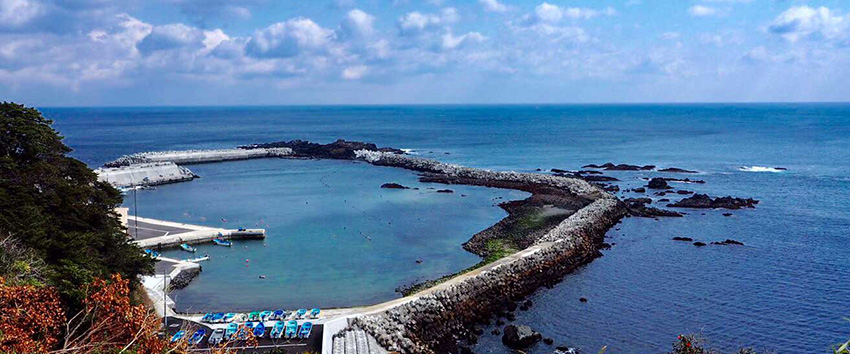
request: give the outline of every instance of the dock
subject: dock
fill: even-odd
[[[132,241],[142,248],[164,248],[177,247],[181,244],[198,244],[211,242],[217,238],[228,240],[247,239],[264,239],[266,235],[265,229],[230,229],[216,228],[138,217],[130,215],[127,219],[128,234],[135,239]]]

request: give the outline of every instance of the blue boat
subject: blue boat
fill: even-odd
[[[321,311],[319,308],[314,308],[310,310],[310,317],[315,318],[313,319],[318,318]]]
[[[289,320],[286,324],[284,335],[285,338],[293,338],[296,336],[297,332],[298,325],[297,321],[293,320]]]
[[[213,239],[213,243],[220,246],[230,247],[232,246],[232,242],[231,241],[227,241],[223,239],[218,238],[214,238],[216,239]]]
[[[285,322],[283,321],[277,321],[270,332],[270,338],[276,339],[281,337],[283,333],[285,326]]]
[[[192,345],[196,345],[200,343],[203,339],[206,333],[207,332],[203,329],[197,329],[199,330],[195,331],[191,338],[189,340],[189,344]]]
[[[211,321],[211,322],[216,323],[222,322],[223,318],[224,318],[225,314],[220,312],[221,313],[216,313],[212,316]]]
[[[236,313],[226,313],[223,318],[222,321],[225,322],[229,322],[233,321],[236,316]]]
[[[183,244],[180,244],[180,248],[185,251],[193,253],[197,251],[197,249],[185,243],[181,243]]]
[[[278,309],[274,311],[271,316],[270,319],[275,320],[280,320],[284,319],[284,317],[285,311],[281,309]]]
[[[213,313],[205,313],[201,319],[200,321],[203,322],[210,322],[212,319],[214,315]]]
[[[228,340],[232,340],[236,334],[237,331],[239,327],[239,325],[235,323],[229,323],[226,328],[225,333],[225,339]]]
[[[253,323],[247,321],[244,325],[239,327],[237,333],[237,338],[241,340],[246,339],[249,334],[250,336],[253,330]]]
[[[150,249],[145,249],[144,251],[145,253],[153,258],[158,258],[160,255],[160,253]]]
[[[180,330],[173,335],[170,341],[170,343],[174,343],[180,340],[181,339],[185,336],[185,331],[181,330]]]
[[[264,326],[263,322],[260,322],[254,327],[253,334],[256,337],[263,337],[264,334],[266,329],[265,328],[265,324]]]
[[[307,338],[310,336],[312,328],[312,323],[310,322],[304,322],[301,326],[301,327],[298,333],[298,337],[301,338]]]
[[[304,317],[306,315],[307,311],[306,309],[298,309],[296,313],[296,318],[300,319]]]
[[[272,314],[272,312],[267,310],[259,313],[259,317],[260,321],[264,321],[269,320]]]

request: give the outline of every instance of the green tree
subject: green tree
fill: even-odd
[[[95,277],[107,278],[116,272],[126,279],[135,279],[140,274],[151,273],[154,261],[143,255],[137,247],[129,241],[126,232],[114,210],[123,201],[120,192],[107,183],[97,181],[96,175],[82,162],[66,155],[72,150],[62,142],[63,137],[51,127],[52,121],[42,116],[39,111],[16,103],[0,103],[0,235],[11,235],[43,260],[47,270],[43,277],[47,283],[56,287],[62,296],[72,304],[79,303],[83,295],[82,285],[89,282]]]

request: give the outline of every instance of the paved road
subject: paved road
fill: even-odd
[[[175,227],[152,224],[141,221],[139,221],[137,226],[133,217],[131,216],[128,221],[128,225],[127,225],[130,236],[137,240],[141,240],[151,238],[188,232],[193,231],[193,230]]]
[[[257,347],[242,347],[243,343],[238,341],[228,346],[228,348],[235,349],[240,353],[250,354],[257,353],[266,353],[275,348],[281,348],[291,354],[311,352],[316,353],[321,353],[322,348],[323,326],[317,323],[313,328],[310,337],[306,339],[269,339],[269,330],[267,330],[263,338],[259,339]],[[184,329],[187,334],[186,338],[190,337],[194,331],[200,328],[204,328],[207,333],[201,344],[190,351],[200,353],[209,352],[207,340],[212,332],[210,327],[193,322],[171,317],[168,317],[168,339],[179,330]]]

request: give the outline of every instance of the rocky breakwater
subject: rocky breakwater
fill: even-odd
[[[515,302],[543,286],[551,285],[579,266],[587,263],[596,257],[606,231],[622,218],[624,211],[622,204],[613,197],[601,197],[572,215],[545,235],[534,245],[524,250],[483,267],[480,271],[460,276],[445,283],[412,296],[410,301],[378,313],[361,316],[352,320],[352,326],[363,329],[375,337],[378,342],[389,350],[405,353],[445,353],[456,352],[458,340],[475,340],[474,327],[493,316],[515,306]]]

